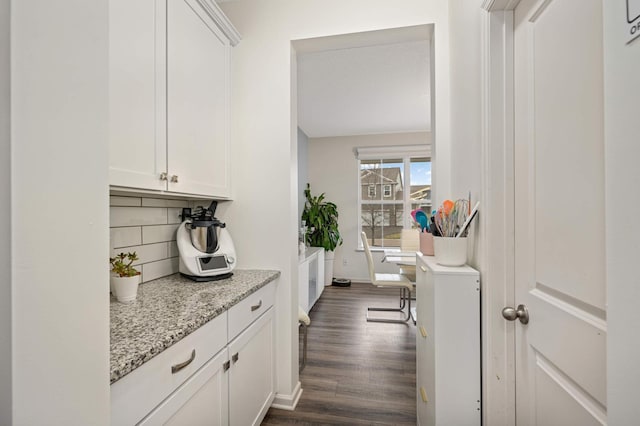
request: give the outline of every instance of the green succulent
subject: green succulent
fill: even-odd
[[[126,253],[121,253],[112,258],[109,259],[111,266],[111,271],[118,275],[120,277],[130,277],[140,275],[140,272],[135,269],[131,264],[139,259],[135,251],[124,254]]]

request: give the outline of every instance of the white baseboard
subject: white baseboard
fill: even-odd
[[[277,393],[271,405],[271,407],[284,410],[293,411],[296,407],[302,393],[301,382],[300,384],[299,380],[291,395],[285,395]]]

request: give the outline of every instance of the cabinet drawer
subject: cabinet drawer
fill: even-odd
[[[248,296],[238,304],[230,308],[228,312],[228,342],[233,339],[243,330],[265,312],[274,304],[275,292],[275,282],[271,282],[254,293]]]
[[[198,329],[121,379],[111,385],[111,425],[127,425],[136,424],[150,412],[157,404],[168,396],[217,353],[227,345],[227,311]]]

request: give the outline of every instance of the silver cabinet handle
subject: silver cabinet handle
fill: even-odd
[[[261,299],[257,305],[255,305],[251,306],[251,310],[252,312],[257,310],[261,308],[262,304],[262,300]]]
[[[172,175],[171,178],[171,182],[174,183],[178,183],[178,175]]]
[[[174,374],[178,372],[190,364],[195,358],[196,352],[193,348],[190,359],[181,363],[172,366],[171,369],[172,374]]]
[[[166,172],[162,172],[160,175],[160,180],[163,181],[167,181],[168,179],[168,174]]]
[[[232,355],[232,359],[233,363],[237,362],[239,358],[239,354],[238,353],[234,353],[236,354]]]
[[[420,266],[420,267],[423,272],[427,272],[427,270],[424,266]]]
[[[225,372],[229,370],[230,366],[230,360],[229,362],[228,360],[223,363],[223,371]]]

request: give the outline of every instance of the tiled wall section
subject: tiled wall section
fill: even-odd
[[[110,196],[110,242],[111,256],[121,252],[136,251],[140,260],[135,263],[138,270],[142,272],[141,282],[145,282],[178,272],[179,257],[176,241],[176,232],[181,221],[180,215],[183,207],[191,207],[191,203],[186,200],[162,199],[122,196]]]

